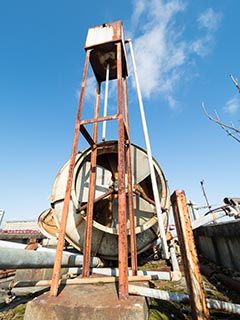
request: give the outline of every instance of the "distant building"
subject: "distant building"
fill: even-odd
[[[2,229],[0,231],[0,239],[3,240],[15,241],[19,242],[20,241],[25,243],[26,242],[30,239],[32,238],[36,238],[40,239],[44,238],[38,226],[38,225],[37,221],[31,220],[24,220],[22,221],[7,221],[4,225]]]
[[[2,231],[9,233],[19,233],[19,234],[28,232],[31,233],[40,233],[40,230],[39,230],[37,221],[29,220],[31,221],[24,220],[22,221],[7,221],[4,225],[2,229]]]

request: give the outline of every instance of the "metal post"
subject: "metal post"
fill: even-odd
[[[128,258],[127,241],[126,218],[126,197],[125,174],[125,138],[123,113],[122,92],[122,59],[121,61],[122,52],[121,43],[117,43],[117,70],[118,92],[118,226],[119,224],[118,233],[118,251],[119,273],[119,298],[123,300],[128,298]]]
[[[192,216],[192,221],[194,221],[198,219],[199,217],[198,212],[197,214],[197,210],[195,210],[194,206],[196,206],[196,204],[190,200],[189,202],[188,200],[188,206],[190,210],[190,216]]]
[[[165,231],[162,215],[161,205],[160,202],[157,184],[156,179],[156,177],[153,164],[152,155],[149,138],[147,126],[143,104],[138,77],[133,49],[132,42],[130,39],[125,42],[129,43],[130,50],[132,61],[135,79],[138,98],[140,111],[141,115],[143,129],[146,147],[147,153],[148,155],[149,167],[151,175],[151,179],[155,204],[160,232],[160,234],[162,241],[163,254],[166,260],[167,259],[169,258],[168,249]]]
[[[93,139],[94,145],[92,146],[91,159],[90,176],[89,189],[87,207],[86,224],[85,228],[84,249],[84,255],[83,266],[82,277],[88,277],[90,273],[90,263],[91,249],[92,233],[93,211],[94,207],[95,189],[96,172],[97,154],[97,148],[98,126],[98,121],[94,122],[93,135]],[[97,120],[99,115],[100,95],[100,83],[98,82],[97,90],[96,95],[96,102],[95,106],[94,119]]]
[[[86,84],[86,80],[87,76],[89,59],[91,50],[89,49],[86,54],[83,76],[82,85],[77,114],[74,135],[71,155],[70,159],[68,176],[63,207],[62,213],[62,217],[59,232],[58,245],[57,243],[56,255],[53,272],[52,281],[50,292],[50,296],[57,296],[60,276],[61,265],[63,249],[64,248],[65,236],[69,206],[73,179],[75,163],[78,144],[80,125],[80,121],[82,113],[82,107],[83,103]]]
[[[137,268],[138,270],[137,261],[136,239],[135,226],[134,213],[133,194],[132,169],[131,154],[130,133],[129,119],[128,108],[127,82],[126,78],[125,77],[124,80],[124,99],[125,113],[126,121],[127,141],[126,146],[127,162],[128,184],[128,206],[129,210],[130,230],[130,237],[131,259],[131,263],[132,271],[133,275],[137,275]]]
[[[109,68],[110,68],[109,64],[107,64],[106,73],[106,78],[105,91],[104,106],[104,110],[103,117],[106,117],[107,115],[107,111],[108,97],[108,93],[109,77]],[[106,121],[103,121],[102,134],[102,141],[105,141],[106,139]]]
[[[180,247],[184,267],[184,271],[187,284],[191,308],[192,314],[193,319],[203,320],[209,319],[209,312],[207,307],[205,294],[203,288],[202,276],[200,272],[198,258],[194,241],[193,233],[189,216],[187,205],[186,197],[184,191],[180,190],[175,191],[171,197],[172,205],[176,226]]]

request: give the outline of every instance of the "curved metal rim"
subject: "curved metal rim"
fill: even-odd
[[[158,175],[161,181],[162,189],[162,195],[161,200],[165,202],[163,206],[169,209],[170,205],[170,200],[168,201],[169,196],[169,192],[166,180],[162,171],[156,160],[153,158],[155,170],[159,170]],[[91,148],[89,147],[83,151],[77,159],[75,164],[74,175],[73,181],[75,186],[77,179],[77,175],[81,167],[84,162],[80,162],[82,157],[85,159],[87,155],[91,154]],[[144,223],[143,225],[135,227],[135,233],[137,234],[152,227],[157,221],[157,217],[153,216],[150,220]],[[98,229],[104,232],[111,234],[118,234],[118,230],[115,228],[111,228],[103,225],[94,220],[93,221],[93,226]],[[115,147],[118,143],[115,139],[110,141],[98,143],[99,149],[101,146],[108,147]],[[76,192],[74,187],[71,193],[71,197],[74,207],[79,210],[79,204],[77,198]],[[131,147],[132,146],[140,150],[146,154],[146,150],[136,145],[131,143]],[[130,230],[127,228],[127,234],[130,234]],[[83,217],[85,220],[87,218]]]

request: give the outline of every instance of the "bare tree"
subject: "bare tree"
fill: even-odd
[[[234,83],[240,94],[240,86],[237,79],[235,78],[234,77],[232,74],[229,75],[230,77]]]
[[[202,103],[202,107],[207,117],[212,121],[216,123],[230,136],[237,141],[240,142],[240,129],[236,128],[235,127],[233,123],[230,125],[228,125],[223,122],[222,121],[216,111],[215,112],[215,118],[208,114],[205,107],[203,101]],[[240,94],[240,86],[237,79],[231,74],[230,75],[230,76],[235,85],[239,92]]]

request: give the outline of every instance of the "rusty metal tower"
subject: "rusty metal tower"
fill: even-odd
[[[89,29],[85,45],[86,55],[79,102],[70,161],[66,188],[62,212],[62,218],[59,230],[59,235],[50,293],[51,296],[57,296],[60,275],[62,255],[65,239],[66,229],[74,172],[75,161],[78,147],[79,135],[83,136],[90,146],[91,150],[88,200],[86,205],[86,222],[84,240],[82,277],[89,277],[90,273],[93,216],[94,208],[94,204],[110,194],[117,194],[118,200],[118,248],[119,286],[119,299],[126,299],[128,296],[128,249],[127,226],[127,211],[130,223],[130,238],[131,264],[132,274],[137,276],[137,256],[134,214],[133,193],[132,173],[128,108],[127,77],[128,73],[127,68],[127,61],[125,44],[129,42],[133,63],[133,68],[136,75],[135,61],[132,48],[131,41],[124,41],[122,22],[118,21]],[[111,120],[117,120],[117,135],[118,139],[117,148],[117,176],[114,187],[99,197],[95,199],[97,157],[99,148],[102,144],[98,141],[99,131],[99,125],[102,121],[102,141],[106,140],[106,123]],[[161,208],[157,191],[156,179],[153,166],[150,146],[147,131],[138,81],[136,81],[144,132],[151,175],[152,185],[158,220],[163,250],[165,257],[168,255],[164,228],[161,215]],[[89,63],[90,63],[97,82],[96,97],[93,119],[82,119],[84,99]],[[117,80],[117,113],[113,115],[107,115],[107,100],[108,84],[110,80]],[[101,84],[105,81],[105,96],[103,116],[100,116],[100,98]],[[88,124],[92,124],[92,134],[87,129]]]

